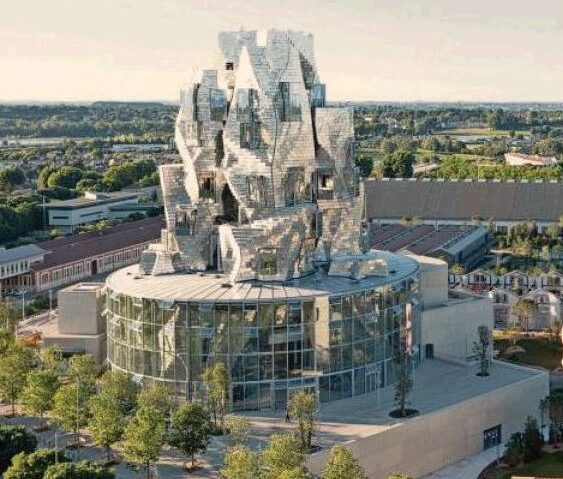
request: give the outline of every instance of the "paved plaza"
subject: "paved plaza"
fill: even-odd
[[[418,409],[421,414],[427,414],[513,383],[527,380],[546,373],[500,362],[493,362],[492,375],[486,378],[476,377],[476,367],[437,360],[427,360],[415,371],[413,392],[411,396],[411,407]],[[314,442],[326,450],[336,443],[345,443],[373,435],[398,425],[405,420],[390,418],[388,414],[394,407],[394,387],[389,387],[379,391],[354,398],[321,405],[318,426]],[[155,468],[159,478],[219,478],[218,470],[221,466],[222,456],[227,447],[225,437],[213,437],[207,452],[202,458],[202,468],[191,475],[182,470],[183,457],[175,451],[165,447],[161,459]],[[251,424],[250,447],[255,450],[262,448],[272,434],[293,431],[296,426],[294,422],[285,423],[285,411],[246,412]],[[496,458],[496,449],[461,462],[430,475],[427,479],[435,479],[447,477],[462,479],[477,477],[472,472],[479,471]],[[87,446],[80,449],[80,459],[105,460],[104,451],[91,445],[86,435]],[[145,476],[143,471],[134,472],[123,459],[115,469],[117,478],[130,479]],[[41,447],[54,447],[54,429],[38,434]],[[1,417],[4,423],[22,423],[32,427],[37,424],[37,419],[24,416],[13,418]],[[68,435],[58,441],[60,445],[72,439]],[[9,413],[9,407],[2,405],[2,414]],[[405,419],[412,422],[417,419]]]

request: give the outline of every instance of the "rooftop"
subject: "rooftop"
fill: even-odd
[[[64,210],[81,208],[91,206],[113,203],[119,201],[132,200],[137,199],[139,195],[137,193],[117,192],[110,193],[100,194],[89,197],[87,196],[65,200],[57,200],[41,205],[47,209],[51,209],[55,208]]]
[[[477,216],[485,220],[510,221],[519,222],[529,220],[556,222],[563,213],[563,182],[551,181],[536,181],[532,182],[508,180],[503,181],[491,180],[395,179],[367,180],[365,184],[367,218],[372,219],[400,219],[404,217],[419,217],[425,220],[436,219],[466,221]]]
[[[22,260],[39,256],[41,256],[47,253],[44,249],[38,246],[33,244],[29,244],[9,249],[0,249],[0,264],[10,263],[14,261]]]
[[[408,250],[418,255],[428,255],[439,250],[444,250],[450,253],[454,254],[465,247],[476,239],[487,234],[486,228],[471,226],[467,227],[463,226],[448,225],[437,227],[424,224],[410,227],[399,224],[393,224],[380,227],[372,226],[371,231],[371,244],[373,248],[392,251]]]
[[[239,282],[227,287],[228,275],[207,273],[179,273],[156,276],[139,274],[139,266],[135,265],[116,271],[109,276],[106,283],[110,290],[140,298],[150,298],[166,301],[183,301],[218,302],[263,301],[301,299],[318,296],[349,293],[396,282],[415,274],[419,269],[419,264],[413,259],[394,253],[378,252],[379,257],[387,262],[389,276],[371,276],[360,280],[326,275],[324,271],[300,279],[283,282],[267,282],[247,281]]]
[[[81,233],[44,242],[38,244],[42,249],[47,251],[43,262],[33,269],[42,270],[92,257],[138,244],[159,239],[165,221],[159,217],[153,217],[108,228],[101,235],[94,232]]]

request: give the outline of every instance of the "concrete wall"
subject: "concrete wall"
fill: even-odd
[[[107,342],[106,333],[96,335],[51,335],[43,334],[43,347],[48,347],[52,345],[58,346],[62,352],[73,353],[84,353],[91,354],[99,367],[103,366],[107,356]]]
[[[477,332],[479,326],[484,325],[493,328],[493,316],[492,299],[486,298],[469,296],[471,297],[451,298],[445,303],[423,310],[421,314],[421,343],[424,350],[426,344],[434,344],[434,357],[456,360],[464,360],[468,357],[473,355],[473,344],[478,338]]]
[[[105,322],[102,316],[105,298],[105,287],[103,283],[82,283],[68,287],[58,292],[58,304],[59,308],[58,327],[58,333],[63,334],[96,335],[105,332]]]
[[[401,472],[416,478],[475,454],[483,450],[483,431],[501,424],[502,442],[506,441],[513,432],[520,430],[527,416],[537,416],[539,400],[549,393],[548,373],[538,371],[538,374],[509,385],[428,414],[417,417],[370,436],[346,443],[346,445],[358,459],[366,470],[370,479],[385,479],[390,472]],[[308,466],[313,473],[318,473],[323,469],[327,459],[328,451],[323,451],[309,457]]]
[[[447,302],[448,298],[448,265],[445,261],[435,258],[424,256],[416,255],[406,251],[405,255],[414,259],[421,265],[420,274],[420,288],[422,307],[426,308]]]

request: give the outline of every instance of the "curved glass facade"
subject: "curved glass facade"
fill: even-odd
[[[395,359],[406,351],[412,352],[416,365],[419,359],[418,278],[414,275],[395,283],[343,295],[318,296],[311,298],[271,302],[201,302],[163,301],[129,296],[108,288],[108,358],[111,365],[138,377],[144,382],[163,381],[179,394],[197,398],[204,395],[201,377],[205,368],[218,361],[228,365],[232,381],[231,401],[233,410],[253,410],[285,407],[288,393],[297,388],[318,388],[321,402],[333,401],[367,393],[393,383]]]

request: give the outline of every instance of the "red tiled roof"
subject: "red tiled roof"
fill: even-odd
[[[49,251],[45,256],[44,262],[36,265],[33,269],[39,271],[51,268],[83,259],[100,255],[157,239],[161,234],[161,229],[166,226],[162,217],[155,217],[124,224],[109,228],[100,235],[92,232],[77,234],[44,242],[37,244],[43,249]]]

